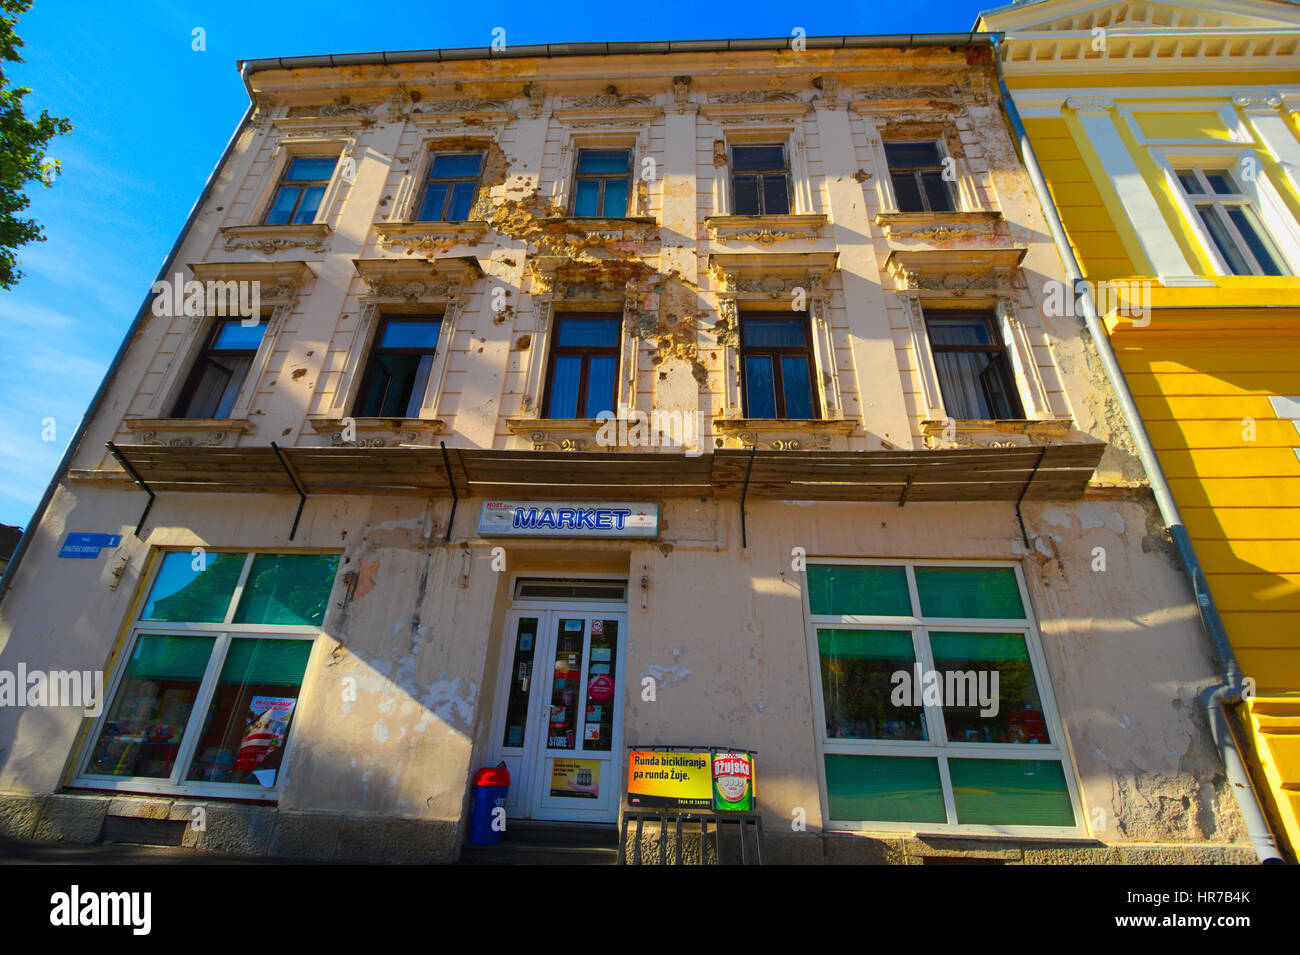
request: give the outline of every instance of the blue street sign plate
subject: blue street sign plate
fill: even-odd
[[[66,537],[58,556],[62,558],[74,558],[93,559],[98,557],[102,548],[109,548],[118,546],[122,539],[120,535],[97,533],[69,532]]]

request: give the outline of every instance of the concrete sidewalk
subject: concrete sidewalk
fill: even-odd
[[[177,847],[161,847],[118,843],[96,844],[73,844],[49,841],[0,839],[0,865],[299,865],[308,864],[300,860],[221,853]]]

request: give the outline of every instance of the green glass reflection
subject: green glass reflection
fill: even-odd
[[[1025,614],[1013,568],[916,567],[915,574],[922,616],[931,617],[990,619],[1024,619]]]
[[[845,615],[912,616],[905,569],[898,566],[809,564],[807,570],[810,608],[813,615]]]
[[[288,554],[259,554],[255,558],[234,620],[239,623],[318,626],[322,623],[339,561],[338,555]]]
[[[907,631],[878,631],[835,629],[818,630],[818,640],[827,737],[833,739],[896,739],[923,740],[927,738],[923,707],[911,705],[895,706],[893,702],[894,674],[903,670],[911,680],[915,657],[911,634]]]
[[[949,759],[949,767],[959,823],[975,825],[1008,825],[1074,827],[1075,819],[1061,762],[1053,760],[1003,760]]]
[[[936,670],[943,674],[945,690],[943,712],[947,739],[958,742],[1046,744],[1050,742],[1040,695],[1037,689],[1024,635],[1010,633],[930,632],[929,636]]]
[[[888,757],[827,754],[825,758],[829,815],[831,819],[849,821],[947,823],[937,759],[921,757]]]
[[[145,620],[207,623],[223,621],[233,595],[246,555],[242,553],[200,553],[196,556],[187,550],[167,553],[163,558],[141,617]]]

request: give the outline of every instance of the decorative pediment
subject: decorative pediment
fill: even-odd
[[[707,118],[722,121],[744,121],[801,118],[813,109],[813,104],[801,91],[778,89],[747,89],[709,92],[699,112]]]
[[[886,259],[885,267],[896,283],[899,291],[926,293],[960,297],[973,292],[989,296],[1012,292],[1020,281],[1018,267],[1028,250],[1020,248],[981,249],[976,248],[893,250]]]
[[[797,288],[803,288],[810,297],[826,295],[825,282],[831,273],[838,268],[838,252],[819,253],[794,253],[712,254],[709,258],[709,270],[716,292],[731,297],[761,297],[778,298],[789,295]]]
[[[354,259],[354,266],[367,287],[366,300],[373,302],[404,302],[414,304],[422,301],[459,298],[466,292],[469,286],[484,274],[476,259],[470,256],[429,260],[423,259]]]
[[[1272,28],[1300,25],[1300,11],[1290,4],[1274,2],[1235,2],[1231,0],[1191,0],[1177,3],[1165,2],[1130,3],[1113,0],[1045,0],[997,10],[982,18],[986,29],[1012,31],[1036,32],[1040,31],[1087,32],[1094,28],[1180,29],[1184,30],[1253,27]]]
[[[144,445],[174,447],[229,447],[235,445],[241,435],[254,432],[255,428],[250,419],[144,418],[128,418],[122,421],[122,429],[132,435],[132,443]]]
[[[769,419],[717,418],[713,423],[717,436],[715,443],[717,447],[768,450],[804,451],[823,450],[848,451],[848,439],[856,430],[856,422],[848,419]]]
[[[300,248],[310,252],[323,252],[327,247],[332,228],[324,222],[292,225],[227,226],[221,228],[226,251],[250,250],[269,255],[288,250]]]
[[[955,211],[934,213],[878,213],[874,221],[882,230],[893,247],[903,249],[938,247],[943,248],[957,247],[991,248],[1011,245],[1004,215],[999,211],[979,211],[965,212]]]
[[[488,231],[488,223],[481,221],[467,221],[456,223],[388,223],[376,225],[380,249],[394,249],[411,253],[434,254],[445,252],[457,245],[475,246]]]
[[[277,262],[254,261],[194,263],[188,266],[197,281],[204,282],[257,282],[260,301],[263,306],[291,305],[295,302],[303,285],[314,277],[314,271],[305,263],[297,261]]]
[[[436,419],[408,418],[372,418],[312,417],[307,421],[314,432],[329,442],[330,447],[393,447],[419,445],[431,445],[433,436],[443,433],[446,422]]]

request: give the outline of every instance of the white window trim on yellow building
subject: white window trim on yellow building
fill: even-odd
[[[813,705],[814,732],[823,828],[828,831],[899,832],[922,834],[1088,836],[1088,831],[1073,755],[1054,698],[1054,693],[1021,566],[1013,561],[938,561],[864,558],[858,559],[808,557],[808,565],[904,566],[914,615],[904,617],[814,616],[811,612],[806,574],[802,596]],[[825,709],[817,631],[822,625],[842,629],[893,629],[910,631],[924,671],[935,669],[921,630],[957,628],[964,632],[1023,633],[1033,674],[1051,744],[952,744],[938,738],[930,724],[932,738],[923,742],[892,740],[835,740],[827,738]],[[825,759],[826,754],[877,756],[933,757],[938,760],[945,807],[949,819],[957,819],[952,786],[945,757],[980,759],[1028,758],[1060,761],[1076,827],[972,825],[830,819]],[[1006,620],[922,617],[914,572],[917,567],[1011,568],[1014,572],[1025,617],[1020,620]]]
[[[1227,168],[1237,184],[1284,260],[1281,264],[1293,275],[1300,274],[1300,228],[1258,161],[1255,147],[1250,145],[1234,146],[1217,146],[1199,145],[1194,147],[1169,147],[1148,149],[1151,157],[1159,169],[1184,218],[1219,275],[1235,275],[1223,258],[1177,178],[1177,170],[1187,168],[1204,169]],[[1249,181],[1241,173],[1244,160],[1253,160],[1257,167],[1254,179]]]

